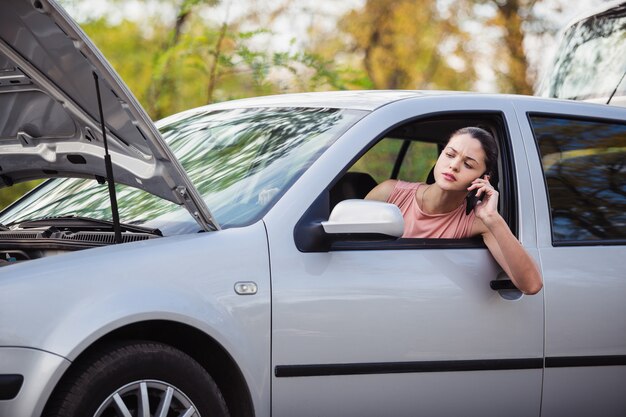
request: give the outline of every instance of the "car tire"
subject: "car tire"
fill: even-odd
[[[219,389],[207,371],[195,360],[183,352],[168,345],[152,342],[130,342],[121,344],[110,345],[91,354],[80,360],[76,367],[72,369],[64,382],[56,389],[43,417],[94,417],[125,416],[137,417],[165,415],[184,415],[188,417],[227,417],[229,413],[224,400]],[[169,407],[169,413],[162,413],[163,407]]]

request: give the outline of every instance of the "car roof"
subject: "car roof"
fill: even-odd
[[[410,98],[450,94],[469,94],[464,92],[442,91],[398,90],[351,90],[349,91],[337,91],[315,92],[284,94],[258,97],[235,100],[210,105],[211,110],[215,110],[248,107],[329,107],[371,111],[392,102]],[[205,106],[198,109],[203,109],[210,106]]]

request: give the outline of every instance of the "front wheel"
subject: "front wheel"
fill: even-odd
[[[44,414],[45,417],[149,417],[172,416],[197,417],[228,417],[228,411],[225,402],[217,386],[207,371],[192,358],[181,351],[165,344],[150,342],[132,342],[106,347],[81,360],[55,392]]]

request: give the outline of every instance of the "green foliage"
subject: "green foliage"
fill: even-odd
[[[259,38],[272,32],[262,28],[250,31],[240,31],[225,24],[217,26],[188,13],[199,1],[185,2],[185,23],[171,30],[157,20],[148,25],[125,20],[118,23],[112,23],[103,18],[83,23],[83,28],[127,84],[154,120],[185,109],[218,101],[297,90],[308,91],[320,88],[346,88],[338,71],[334,70],[332,62],[310,52],[294,50],[280,51],[270,51],[254,46]],[[287,82],[285,74],[289,74]]]
[[[527,32],[532,31],[531,27],[535,26],[534,33],[541,33],[545,22],[535,14],[535,5],[540,2],[536,0],[453,0],[455,8],[460,15],[464,15],[464,19],[470,19],[477,23],[486,30],[495,30],[500,33],[498,41],[490,45],[492,55],[490,64],[494,70],[498,91],[503,93],[524,94],[533,94],[534,73],[529,70],[529,64],[526,50],[524,46],[524,40]],[[477,17],[482,14],[477,11],[486,8],[492,11],[487,17]]]
[[[164,28],[155,22],[150,30],[132,21],[125,20],[112,25],[106,18],[102,17],[83,23],[82,27],[99,49],[130,88],[142,105],[149,109],[148,92],[153,82],[159,82],[158,76],[161,63],[159,61],[161,47],[165,41]]]

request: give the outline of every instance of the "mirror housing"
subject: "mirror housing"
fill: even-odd
[[[339,202],[334,208],[331,213],[328,221],[321,222],[323,228],[325,233],[333,235],[340,234],[345,234],[384,235],[394,237],[401,237],[404,230],[404,221],[399,208],[395,205],[383,202],[370,200],[350,199]]]
[[[329,215],[330,200],[328,192],[322,192],[294,227],[294,242],[299,252],[329,252],[335,244],[354,242],[381,241],[392,241],[403,235],[404,221],[398,207],[391,204],[368,200],[345,200],[338,203]]]

